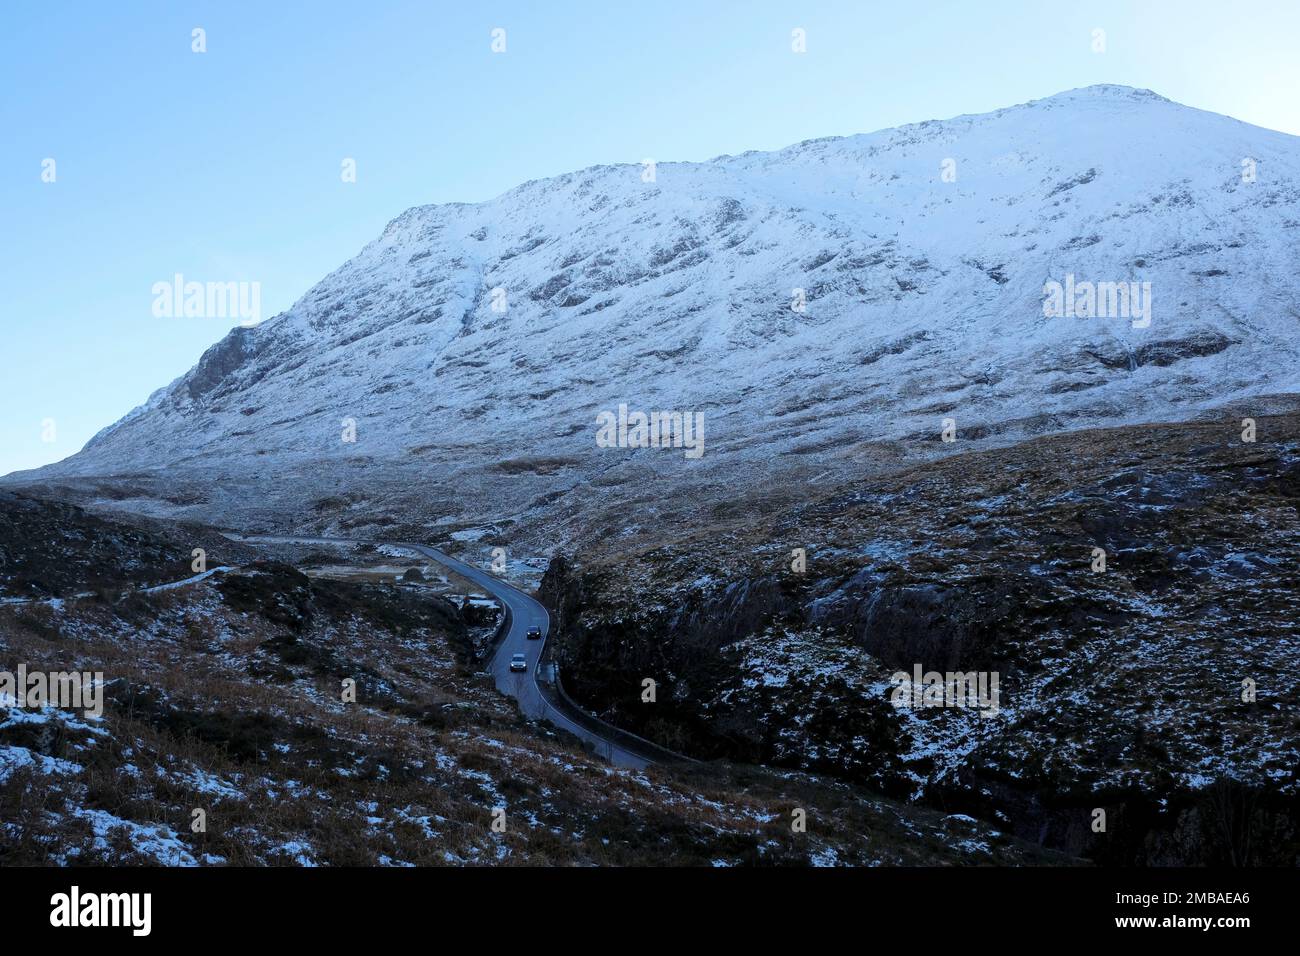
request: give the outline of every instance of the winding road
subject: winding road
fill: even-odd
[[[549,635],[550,617],[545,607],[528,595],[489,572],[477,568],[430,547],[408,543],[393,545],[415,550],[481,587],[501,603],[509,615],[509,628],[488,663],[488,670],[493,675],[498,690],[516,699],[522,712],[532,719],[543,719],[591,744],[598,753],[616,765],[640,769],[652,762],[643,752],[637,752],[607,736],[603,736],[569,717],[547,699],[538,683],[539,665]],[[514,653],[524,653],[528,663],[527,672],[511,672],[508,666]],[[540,640],[529,640],[526,635],[529,626],[539,626],[542,636]]]
[[[228,531],[222,533],[233,540],[248,542],[353,545],[368,544],[414,551],[431,559],[457,575],[479,586],[500,603],[509,619],[509,628],[486,665],[499,691],[514,698],[526,717],[546,721],[588,743],[597,754],[617,766],[641,769],[658,760],[675,756],[631,735],[608,726],[590,714],[565,712],[572,709],[562,701],[554,704],[539,684],[538,668],[549,636],[550,615],[543,605],[494,574],[447,555],[432,547],[407,542],[371,541],[323,537],[248,535]],[[529,665],[526,672],[511,672],[508,665],[514,653],[523,653]],[[539,626],[542,636],[540,640],[529,640],[526,635],[529,626]]]

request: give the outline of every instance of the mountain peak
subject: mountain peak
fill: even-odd
[[[338,530],[358,518],[331,505],[346,498],[362,514],[425,520],[436,510],[527,522],[580,505],[576,488],[656,481],[689,495],[704,481],[722,487],[760,475],[861,469],[882,455],[920,458],[953,450],[936,440],[946,417],[974,441],[1007,442],[1040,432],[1190,417],[1235,398],[1300,389],[1293,310],[1300,288],[1294,269],[1300,213],[1300,140],[1195,109],[1098,109],[1098,103],[1168,103],[1150,91],[1100,84],[1006,110],[697,163],[600,166],[521,186],[485,203],[415,207],[277,318],[219,343],[190,372],[72,458],[37,473],[43,479],[129,476],[133,508],[155,475],[158,512],[248,524],[288,522]],[[632,411],[701,412],[706,417],[703,457],[596,445],[595,420],[625,405]],[[1148,313],[1081,319],[1045,315],[1044,284],[1135,289]],[[340,441],[345,421],[357,440]]]
[[[1139,88],[1118,84],[1102,83],[1066,90],[1030,103],[1053,101],[1070,101],[1088,98],[1105,98],[1126,99],[1161,102],[1173,102],[1149,89]]]

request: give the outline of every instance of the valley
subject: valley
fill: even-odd
[[[793,865],[1064,861],[973,820],[908,806],[831,778],[726,763],[618,769],[573,738],[522,716],[482,669],[497,619],[485,616],[473,589],[414,560],[404,573],[381,580],[364,571],[398,557],[367,546],[277,543],[266,553],[248,542],[211,539],[210,555],[231,568],[182,588],[161,588],[160,577],[189,568],[190,541],[84,515],[78,509],[10,496],[0,498],[0,529],[18,512],[30,537],[0,537],[0,569],[20,567],[41,554],[38,542],[58,532],[79,543],[64,556],[70,584],[106,558],[108,568],[129,566],[142,545],[157,558],[141,588],[80,597],[55,593],[49,603],[0,606],[3,661],[39,660],[43,667],[79,667],[105,675],[103,715],[85,717],[53,708],[24,709],[0,700],[0,802],[6,822],[1,864],[324,865]],[[329,577],[303,575],[290,561],[333,568]],[[355,704],[339,691],[348,679],[356,683]],[[797,833],[789,824],[796,809],[807,826]],[[0,592],[9,593],[13,578],[0,572]]]
[[[1129,87],[1104,83],[993,111],[693,162],[596,166],[518,186],[488,202],[415,206],[278,316],[234,327],[191,368],[61,462],[0,477],[0,667],[103,673],[103,714],[0,703],[0,863],[440,865],[1294,865],[1300,858],[1300,587],[1299,140]]]

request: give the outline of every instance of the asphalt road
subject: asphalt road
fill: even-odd
[[[648,765],[650,760],[577,723],[558,710],[546,700],[537,684],[537,666],[549,635],[550,619],[546,608],[524,593],[493,574],[446,555],[434,548],[407,543],[394,545],[413,549],[480,586],[508,608],[511,618],[509,629],[487,665],[499,691],[516,699],[522,712],[530,718],[543,719],[592,744],[598,753],[616,765],[640,769]],[[518,652],[525,655],[528,667],[527,672],[512,672],[509,668],[511,657]],[[540,627],[542,638],[529,640],[526,633],[529,626]]]
[[[575,721],[547,701],[538,685],[537,666],[549,635],[550,619],[546,608],[523,592],[491,573],[447,555],[434,548],[407,542],[362,542],[351,539],[312,537],[249,535],[227,532],[227,536],[235,540],[293,543],[352,544],[367,543],[417,551],[458,575],[477,584],[509,610],[511,626],[487,665],[499,691],[516,699],[523,714],[529,718],[545,720],[591,744],[596,753],[618,766],[641,769],[653,762],[650,758]],[[525,653],[528,667],[526,672],[510,672],[509,663],[514,653]],[[542,639],[529,640],[526,636],[527,628],[535,625],[541,629]]]

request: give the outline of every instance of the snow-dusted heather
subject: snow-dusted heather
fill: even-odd
[[[82,768],[78,765],[68,761],[33,752],[27,748],[2,744],[0,748],[0,782],[7,780],[15,770],[22,768],[31,768],[42,775],[70,775],[79,773]]]
[[[147,825],[125,820],[99,809],[78,808],[72,813],[76,818],[89,823],[94,835],[94,848],[101,852],[107,852],[112,848],[114,839],[125,836],[134,852],[147,857],[159,864],[167,866],[197,866],[198,862],[188,849],[178,838],[174,830],[164,825]]]

